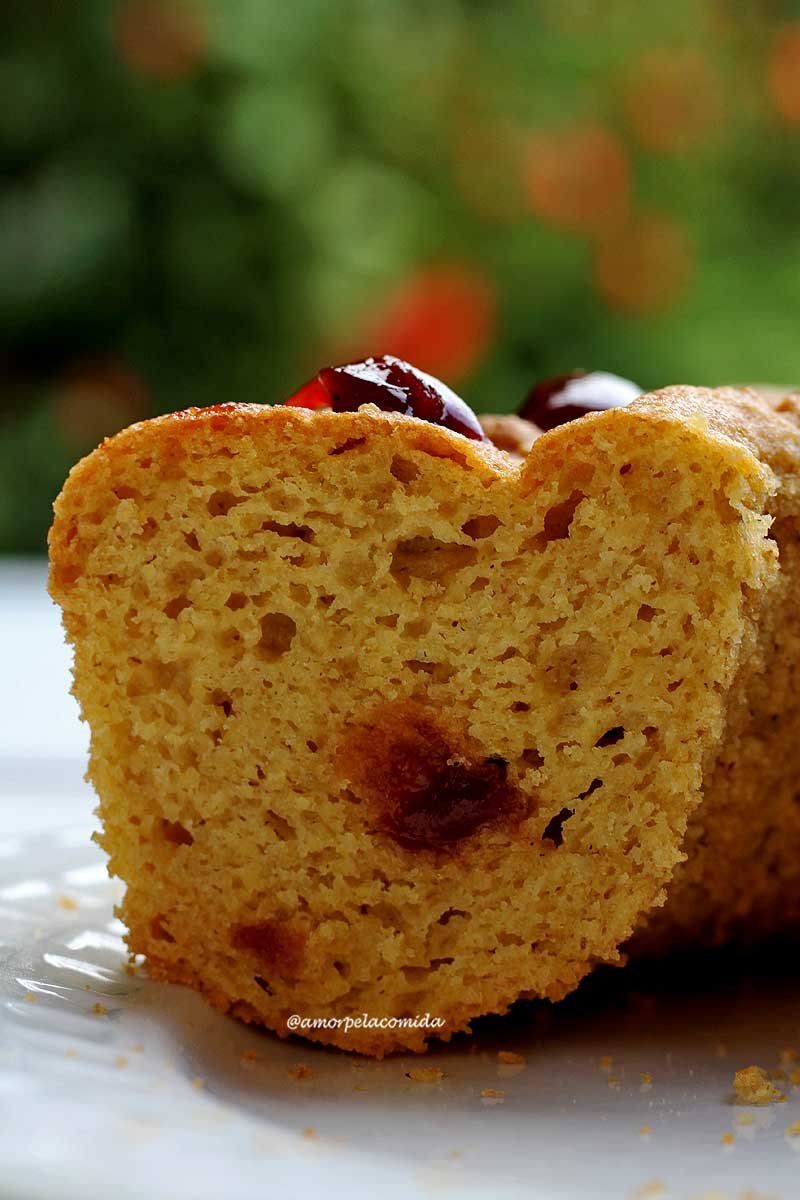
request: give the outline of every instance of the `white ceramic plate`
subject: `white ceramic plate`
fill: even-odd
[[[733,1070],[753,1062],[775,1069],[781,1049],[800,1046],[800,980],[776,971],[746,980],[729,973],[700,994],[690,981],[613,972],[593,982],[583,997],[557,1007],[532,1006],[510,1018],[483,1022],[473,1043],[465,1039],[422,1060],[407,1056],[376,1063],[273,1037],[217,1015],[187,989],[152,983],[140,968],[130,976],[113,904],[118,894],[84,821],[55,833],[3,840],[0,850],[0,1195],[58,1200],[109,1194],[124,1198],[315,1196],[523,1196],[544,1200],[664,1197],[741,1197],[751,1188],[759,1197],[800,1196],[800,1140],[784,1132],[800,1115],[800,1089],[787,1086],[788,1101],[761,1110],[731,1104]],[[440,1067],[440,1082],[412,1082],[405,1073],[420,1065]],[[496,1055],[501,1048],[525,1055],[525,1066],[503,1065]],[[288,1074],[299,1062],[311,1069],[309,1079]]]
[[[112,915],[118,887],[107,878],[103,857],[90,841],[92,795],[81,779],[86,739],[68,692],[68,660],[55,611],[44,593],[43,563],[0,564],[0,902],[0,1196],[5,1200],[86,1200],[109,1195],[118,1200],[257,1200],[332,1197],[336,1200],[524,1196],[531,1200],[743,1200],[795,1200],[800,1194],[800,1140],[785,1133],[800,1116],[800,1088],[786,1087],[788,1101],[765,1109],[742,1109],[731,1104],[733,1071],[752,1062],[774,1069],[782,1048],[800,1047],[800,977],[793,961],[757,960],[749,968],[712,958],[701,981],[693,968],[666,965],[657,977],[610,971],[559,1007],[532,1006],[510,1018],[481,1022],[478,1035],[429,1056],[370,1062],[254,1031],[216,1014],[191,992],[127,974],[120,927]],[[440,1082],[413,1082],[405,1073],[421,1065],[441,1068]],[[525,1055],[525,1066],[503,1065],[496,1055],[501,1048]],[[286,1072],[301,1062],[311,1069],[310,1078],[293,1078]]]

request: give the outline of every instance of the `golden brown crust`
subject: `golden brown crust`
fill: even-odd
[[[543,434],[520,466],[502,451],[421,422],[371,408],[344,414],[236,405],[183,413],[132,426],[75,467],[58,500],[51,538],[51,587],[76,650],[76,693],[92,730],[91,776],[101,798],[102,842],[129,888],[122,908],[133,950],[148,954],[156,974],[200,987],[219,1006],[285,1033],[287,1016],[434,1014],[447,1038],[481,1012],[505,1010],[519,994],[562,997],[596,961],[612,961],[642,912],[659,903],[699,790],[703,764],[722,733],[726,697],[775,573],[765,514],[779,480],[754,451],[748,397],[678,389]],[[411,702],[450,747],[434,753],[421,781],[411,771],[401,799],[416,837],[435,776],[434,799],[450,805],[436,829],[457,852],[407,845],[375,809],[367,779],[341,762],[341,745],[355,727],[393,728],[369,714],[407,711]],[[404,1028],[397,1032],[313,1030],[307,1036],[366,1053],[424,1049],[430,1031]],[[502,820],[462,824],[463,804],[476,790],[512,798]]]
[[[793,487],[797,479],[800,460],[800,433],[798,396],[768,396],[754,389],[670,387],[633,402],[632,408],[640,411],[644,409],[655,418],[670,420],[683,420],[688,426],[702,420],[714,435],[730,440],[753,454],[759,461],[785,476],[786,486]]]

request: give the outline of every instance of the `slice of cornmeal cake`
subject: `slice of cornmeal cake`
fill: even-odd
[[[740,395],[678,388],[558,428],[536,439],[524,460],[418,419],[365,407],[351,413],[233,405],[176,414],[131,426],[76,465],[58,499],[51,537],[51,588],[75,651],[75,693],[91,729],[90,777],[100,797],[101,843],[128,889],[120,909],[132,951],[146,954],[150,975],[196,986],[218,1007],[286,1034],[289,1015],[329,1020],[306,1036],[370,1054],[423,1049],[432,1032],[448,1038],[481,1013],[504,1011],[519,995],[561,998],[599,961],[613,961],[641,917],[662,899],[748,664],[755,661],[780,569],[769,521],[785,478],[748,433],[748,404]],[[345,1030],[343,1019],[367,1013],[373,1024]],[[437,1031],[413,1023],[427,1012],[444,1023]]]

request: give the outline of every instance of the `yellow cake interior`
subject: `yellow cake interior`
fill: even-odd
[[[51,542],[51,587],[75,650],[75,692],[91,729],[91,765],[111,870],[128,884],[121,910],[132,951],[146,954],[150,974],[198,986],[217,1006],[285,1033],[288,1015],[440,1016],[446,1037],[486,1011],[502,1011],[521,994],[561,997],[598,961],[612,960],[641,915],[664,895],[709,757],[723,732],[727,692],[746,653],[777,568],[765,508],[774,480],[751,452],[695,423],[655,415],[642,402],[539,438],[524,464],[447,431],[369,408],[347,415],[240,405],[144,422],[105,444],[74,470],[58,502]],[[323,1031],[311,1036],[366,1053],[425,1046],[425,1030]],[[450,807],[444,813],[423,796],[432,779]]]

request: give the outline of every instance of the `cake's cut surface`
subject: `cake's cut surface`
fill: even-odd
[[[289,1015],[329,1019],[368,1015],[384,1027],[305,1029],[310,1037],[369,1053],[423,1047],[430,1030],[396,1025],[429,1011],[448,1037],[482,1012],[502,1011],[521,994],[561,997],[599,960],[614,960],[641,915],[658,902],[678,860],[686,824],[723,731],[730,688],[751,648],[778,567],[765,515],[778,481],[749,445],[715,423],[716,396],[683,391],[675,413],[658,397],[562,427],[538,439],[522,465],[493,448],[410,418],[368,408],[349,414],[239,406],[189,412],[133,426],[76,466],[59,499],[51,539],[51,586],[75,649],[75,691],[92,732],[90,775],[101,799],[102,843],[128,888],[122,908],[132,950],[146,954],[151,974],[197,986],[218,1006],[286,1034]]]

